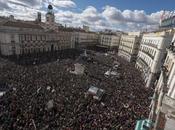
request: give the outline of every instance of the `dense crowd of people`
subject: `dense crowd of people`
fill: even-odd
[[[36,65],[20,65],[1,59],[0,62],[0,87],[4,87],[7,88],[5,94],[0,97],[0,130],[74,130],[133,130],[138,119],[144,119],[148,116],[150,100],[147,98],[152,95],[151,90],[145,89],[143,80],[139,72],[134,67],[134,65],[130,64],[116,56],[106,55],[102,53],[92,55],[92,62],[85,61],[81,62],[85,67],[85,73],[82,75],[75,75],[70,73],[69,70],[73,68],[74,64],[75,63],[80,61],[69,58]],[[94,100],[91,96],[87,96],[86,92],[91,85],[104,89],[106,94],[101,101]],[[121,74],[121,78],[113,80],[109,77],[105,77],[104,73],[114,65],[115,59],[121,64],[117,72]]]

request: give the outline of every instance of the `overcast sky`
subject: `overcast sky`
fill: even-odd
[[[47,11],[48,2],[52,4],[54,8],[54,12],[56,17],[56,21],[64,25],[65,24],[76,27],[78,26],[87,25],[91,27],[91,29],[95,30],[108,29],[128,31],[138,31],[146,28],[149,29],[153,29],[157,27],[159,23],[161,14],[162,14],[163,10],[169,11],[173,11],[175,2],[174,0],[73,0],[17,0],[0,0],[0,15],[3,16],[14,15],[15,18],[27,20],[34,20],[38,11],[42,12],[42,16],[43,22],[45,19],[45,14]]]

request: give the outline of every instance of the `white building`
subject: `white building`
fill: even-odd
[[[69,28],[65,28],[59,24],[55,22],[55,16],[53,10],[53,8],[50,4],[48,7],[48,11],[46,15],[46,21],[45,23],[41,22],[41,13],[38,13],[38,16],[36,21],[28,21],[16,20],[11,16],[13,18],[7,18],[0,23],[0,54],[5,55],[3,56],[17,55],[21,55],[31,53],[55,51],[66,49],[74,48],[73,40],[72,35],[73,37],[73,29]]]
[[[100,35],[100,46],[111,49],[116,48],[117,50],[120,42],[120,35],[118,35],[110,33],[103,33],[101,34]]]
[[[158,76],[159,76],[162,64],[165,57],[166,52],[166,48],[169,47],[172,39],[173,33],[170,31],[172,30],[169,30],[160,32],[159,31],[150,33],[145,33],[142,38],[140,47],[136,63],[136,68],[138,68],[142,73],[144,80],[145,78],[146,87],[148,87],[152,86]]]
[[[68,30],[63,28],[56,32],[54,31],[49,31],[49,32],[43,29],[40,25],[33,23],[28,23],[19,21],[17,22],[7,21],[9,22],[6,22],[2,25],[0,27],[0,44],[1,54],[6,56],[15,55],[19,55],[31,53],[40,52],[54,51],[59,50],[71,48],[71,40],[72,32]]]
[[[175,126],[175,46],[168,49],[167,50],[167,54],[164,65],[164,71],[162,71],[156,86],[154,94],[154,99],[152,102],[152,106],[150,114],[150,119],[156,122],[154,127],[155,129],[156,130],[162,129],[167,130],[174,130]]]
[[[30,39],[32,43],[36,43],[35,41],[39,42],[40,44],[40,40],[35,40],[37,39],[37,35],[40,34],[40,38],[42,39],[46,39],[46,36],[44,35],[42,27],[38,26],[40,25],[30,24],[17,21],[19,22],[15,22],[9,21],[0,26],[0,42],[1,54],[6,56],[13,55],[17,54],[17,55],[21,54],[26,51],[26,47],[27,48],[29,44],[27,43]]]
[[[130,32],[132,33],[128,33],[128,35],[125,34],[121,36],[120,44],[119,47],[118,56],[122,57],[128,61],[131,62],[135,62],[135,60],[136,60],[139,49],[140,44],[141,36],[140,32]]]
[[[75,48],[79,47],[77,48],[85,48],[91,46],[95,46],[98,42],[98,34],[94,32],[86,32],[85,30],[79,29],[74,29],[73,33],[73,37],[75,46]]]

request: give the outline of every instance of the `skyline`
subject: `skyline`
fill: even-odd
[[[44,22],[48,3],[51,3],[54,7],[54,11],[56,19],[56,22],[66,25],[70,26],[77,27],[84,25],[88,25],[93,30],[97,30],[108,29],[126,31],[139,31],[147,28],[148,30],[157,28],[158,27],[161,15],[163,12],[163,10],[172,11],[173,9],[173,4],[170,4],[172,0],[168,3],[164,0],[159,0],[159,5],[157,0],[152,3],[148,9],[149,4],[146,0],[142,0],[142,4],[137,0],[132,1],[133,4],[130,3],[129,0],[117,0],[119,1],[112,0],[108,1],[102,0],[91,1],[93,0],[73,0],[75,1],[69,0],[33,0],[29,1],[21,0],[0,0],[0,16],[5,16],[14,15],[16,19],[29,20],[34,20],[38,11],[42,13],[42,19]]]

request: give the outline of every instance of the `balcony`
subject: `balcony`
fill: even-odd
[[[159,46],[151,43],[142,42],[143,45],[146,45],[156,48]]]
[[[154,56],[149,53],[148,51],[142,50],[141,51],[143,52],[153,59],[154,59]]]
[[[142,58],[138,58],[137,61],[138,63],[142,65],[142,67],[147,68],[148,66],[148,65]]]
[[[124,44],[121,44],[121,46],[123,46],[130,49],[133,48]]]
[[[128,54],[128,55],[132,55],[130,52],[123,49],[118,50],[121,51],[122,51]]]
[[[166,95],[163,97],[163,98],[161,110],[163,113],[167,114],[171,117],[175,119],[175,99],[170,97]]]

